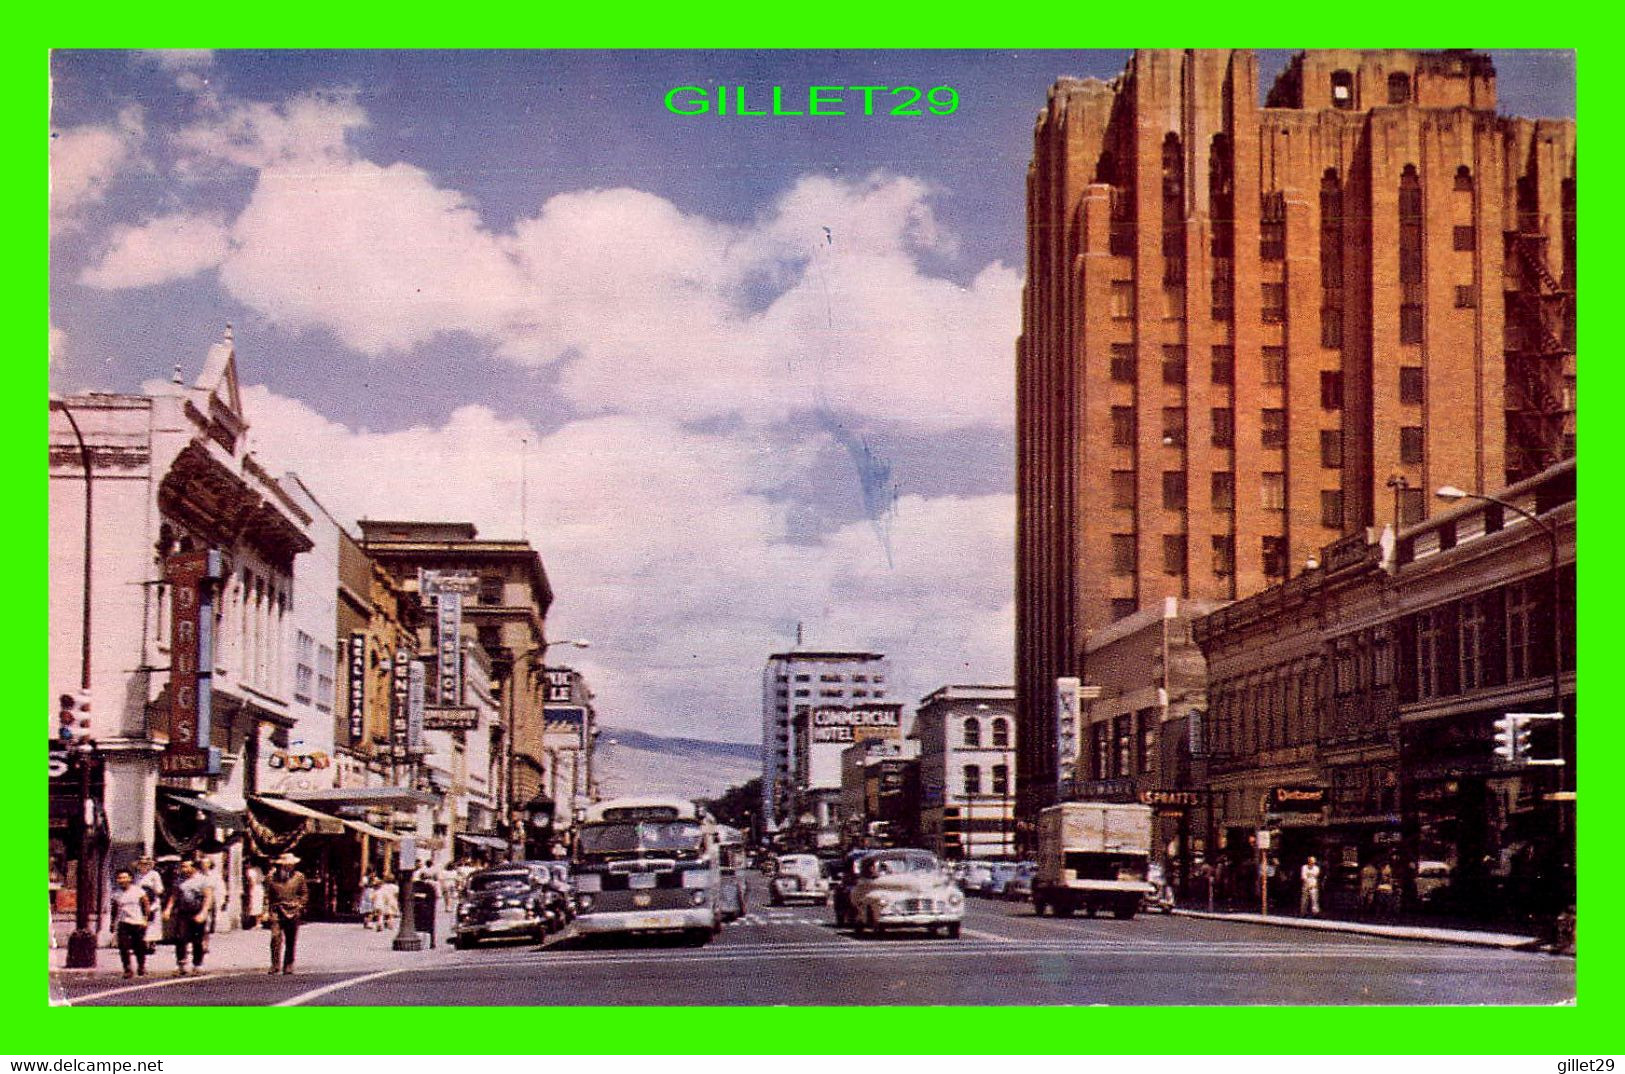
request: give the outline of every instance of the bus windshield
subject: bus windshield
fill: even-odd
[[[699,822],[690,819],[658,822],[614,823],[587,825],[580,830],[579,850],[586,854],[624,853],[651,851],[694,851],[703,849],[703,828]]]

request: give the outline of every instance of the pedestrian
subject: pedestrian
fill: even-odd
[[[308,886],[305,876],[295,868],[301,860],[290,852],[286,852],[273,861],[275,868],[265,882],[267,923],[270,928],[270,974],[293,974],[299,925],[308,905]]]
[[[223,869],[218,868],[213,858],[205,856],[200,861],[203,876],[212,889],[212,898],[207,925],[207,934],[211,935],[216,931],[218,916],[222,908],[226,905],[228,893]]]
[[[144,977],[147,953],[146,934],[152,910],[152,902],[147,890],[136,884],[132,869],[119,869],[115,875],[115,890],[112,897],[112,912],[116,927],[117,944],[125,978],[140,975]],[[136,968],[132,972],[132,958]]]
[[[171,927],[176,950],[177,976],[201,974],[206,951],[205,942],[207,922],[212,903],[213,888],[209,881],[201,875],[192,861],[183,860],[179,866],[177,882],[172,891],[165,915]],[[188,954],[191,959],[190,972],[188,968]]]
[[[441,873],[441,903],[448,911],[454,909],[457,899],[457,892],[459,876],[457,869],[461,862],[455,862]]]
[[[1300,916],[1320,916],[1320,887],[1322,872],[1315,856],[1311,855],[1300,869]]]
[[[163,878],[156,868],[155,860],[149,855],[142,855],[134,864],[135,884],[148,894],[150,906],[145,937],[146,952],[149,956],[155,954],[157,945],[163,938],[162,910],[165,888]]]
[[[257,927],[264,913],[264,871],[256,864],[250,863],[244,870],[244,881],[246,901],[246,910],[244,914],[244,927],[249,929]]]
[[[1368,917],[1374,912],[1379,876],[1378,867],[1374,859],[1368,859],[1359,872],[1358,901],[1359,911],[1363,917]]]
[[[397,885],[381,878],[375,893],[375,905],[380,931],[392,929],[400,912]]]
[[[370,930],[374,928],[376,913],[376,877],[370,871],[363,880],[358,905],[358,911],[362,918],[364,928]]]
[[[1391,919],[1396,915],[1398,902],[1397,896],[1398,888],[1392,865],[1384,861],[1379,870],[1375,892],[1375,902],[1378,913],[1386,919]]]

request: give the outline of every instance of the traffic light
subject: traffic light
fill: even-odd
[[[1502,760],[1511,763],[1520,763],[1529,753],[1529,731],[1520,716],[1508,714],[1496,721],[1496,728],[1494,753]]]

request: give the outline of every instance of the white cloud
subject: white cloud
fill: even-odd
[[[228,253],[228,229],[221,219],[183,214],[156,217],[136,227],[121,226],[114,229],[101,260],[81,275],[80,283],[102,289],[120,289],[148,287],[191,276],[219,264]]]
[[[48,342],[48,366],[54,368],[63,362],[66,357],[66,335],[64,331],[52,323],[49,327]]]
[[[50,197],[52,230],[59,233],[76,228],[81,224],[80,214],[88,207],[102,200],[115,179],[138,159],[139,150],[146,133],[142,110],[133,104],[122,110],[114,124],[81,126],[53,132],[50,159]]]
[[[211,111],[207,118],[176,133],[173,139],[181,154],[179,165],[183,171],[228,165],[256,170],[282,165],[306,168],[354,159],[347,146],[348,132],[367,126],[367,117],[351,90],[332,90],[301,94],[278,106],[257,101]]]
[[[387,517],[472,520],[487,537],[518,533],[520,459],[528,469],[528,535],[541,553],[558,597],[548,624],[553,637],[589,637],[594,648],[570,658],[590,673],[605,723],[704,737],[749,741],[759,733],[760,669],[767,653],[788,643],[785,625],[802,619],[812,640],[886,650],[900,669],[893,699],[909,702],[945,681],[1008,681],[1012,613],[1009,555],[1014,522],[1011,496],[901,500],[890,534],[891,561],[869,524],[856,522],[811,545],[787,540],[786,509],[778,490],[814,460],[812,445],[786,458],[737,438],[696,434],[658,417],[605,417],[577,421],[547,435],[481,407],[461,407],[441,426],[375,433],[348,429],[303,404],[255,386],[244,393],[256,449],[268,466],[297,471],[338,518]]]

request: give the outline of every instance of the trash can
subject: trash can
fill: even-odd
[[[426,933],[429,938],[429,945],[432,949],[436,944],[437,893],[434,883],[417,879],[413,884],[413,928],[420,933]]]

